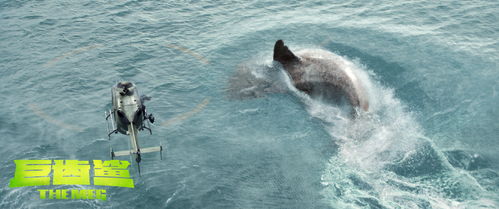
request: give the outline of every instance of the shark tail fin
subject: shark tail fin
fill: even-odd
[[[277,61],[283,65],[296,62],[299,62],[299,58],[291,52],[287,46],[285,46],[283,41],[281,40],[277,40],[274,47],[274,51],[273,60]]]

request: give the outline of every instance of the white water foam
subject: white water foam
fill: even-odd
[[[288,74],[282,69],[282,78],[291,92],[301,99],[310,115],[321,120],[334,141],[340,146],[339,153],[331,158],[322,177],[322,182],[325,187],[323,194],[331,203],[333,207],[356,207],[369,205],[375,207],[379,205],[396,208],[424,208],[428,207],[439,208],[449,208],[462,207],[472,202],[463,203],[461,198],[451,199],[443,196],[444,190],[453,190],[456,184],[464,184],[470,192],[485,191],[467,174],[463,175],[456,172],[441,153],[436,150],[431,140],[425,137],[424,133],[412,114],[396,97],[392,89],[384,87],[379,83],[372,79],[375,75],[358,62],[323,50],[303,50],[298,53],[305,53],[309,56],[314,55],[319,58],[331,59],[342,69],[353,77],[359,80],[364,90],[364,96],[368,98],[370,106],[368,112],[360,111],[358,118],[352,119],[347,108],[333,105],[314,99],[294,87]],[[405,163],[412,161],[422,152],[443,166],[445,171],[451,171],[448,177],[455,182],[432,183],[432,180],[420,182],[416,180],[398,175],[385,169],[390,166],[400,164],[399,167],[418,170],[426,166],[419,168],[413,168]],[[434,178],[441,174],[431,172],[431,167],[429,173],[423,173],[421,178]],[[432,151],[423,151],[428,148]]]
[[[335,208],[381,207],[396,208],[456,208],[476,205],[488,199],[492,206],[494,201],[480,194],[486,192],[467,172],[454,169],[430,139],[426,138],[422,129],[411,112],[407,108],[396,96],[393,89],[385,87],[375,80],[376,75],[370,71],[357,60],[353,60],[321,49],[298,50],[296,54],[309,57],[329,59],[353,78],[358,80],[357,84],[358,92],[369,100],[369,111],[357,110],[359,114],[354,120],[351,114],[351,110],[348,104],[333,104],[322,101],[296,89],[286,71],[282,69],[276,69],[274,64],[264,57],[271,57],[267,54],[259,56],[246,67],[252,77],[259,82],[250,83],[249,87],[256,88],[260,83],[273,82],[276,89],[286,89],[301,100],[309,114],[321,121],[334,142],[339,145],[339,151],[331,157],[321,178],[324,188],[322,192],[325,198]]]

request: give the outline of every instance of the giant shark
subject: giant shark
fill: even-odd
[[[278,40],[275,44],[274,49],[273,60],[281,64],[284,69],[290,76],[293,84],[297,89],[308,94],[312,97],[320,97],[340,104],[344,99],[354,108],[359,107],[365,111],[369,111],[369,102],[364,88],[360,80],[351,69],[342,67],[326,53],[319,51],[305,51],[301,53],[294,53],[286,46],[282,40]]]

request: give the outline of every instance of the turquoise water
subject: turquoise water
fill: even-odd
[[[0,104],[0,150],[3,155],[0,171],[0,208],[323,208],[499,208],[499,174],[498,70],[499,50],[499,3],[495,1],[478,1],[466,3],[459,1],[431,2],[352,1],[337,3],[326,1],[251,2],[241,1],[208,2],[188,1],[159,2],[155,1],[19,1],[5,0],[0,2],[0,93],[3,100]],[[142,93],[153,97],[147,108],[157,117],[152,136],[141,133],[140,138],[143,146],[155,146],[159,141],[168,147],[161,162],[157,154],[144,155],[141,178],[137,177],[135,189],[106,187],[109,201],[40,200],[35,187],[9,188],[8,183],[14,172],[16,159],[108,159],[109,143],[107,139],[103,112],[110,107],[110,87],[120,80],[134,80]],[[343,67],[353,69],[367,88],[372,110],[355,120],[345,118],[342,108],[309,98],[292,87],[282,69],[272,64],[273,43],[281,38],[293,50],[323,49],[338,55]],[[235,98],[230,94],[242,86],[253,87],[252,97]],[[124,148],[128,137],[115,135],[111,143],[113,147]],[[278,93],[266,93],[259,87],[275,83]],[[231,85],[233,79],[248,82]]]

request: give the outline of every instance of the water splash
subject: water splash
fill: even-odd
[[[332,156],[322,177],[322,183],[325,187],[323,193],[332,206],[352,207],[393,208],[444,208],[465,207],[476,204],[481,200],[485,201],[483,207],[493,207],[496,203],[485,195],[478,194],[486,192],[470,174],[452,168],[443,153],[438,150],[431,140],[427,138],[414,116],[396,97],[393,90],[383,86],[371,77],[376,77],[360,63],[338,55],[332,54],[327,57],[333,59],[344,70],[355,75],[366,88],[365,95],[371,103],[369,112],[360,111],[360,115],[353,120],[349,115],[348,107],[336,106],[312,98],[295,88],[286,72],[282,70],[282,77],[292,93],[301,99],[310,115],[322,121],[325,128],[340,148],[336,155]],[[307,53],[318,52],[314,50]]]

